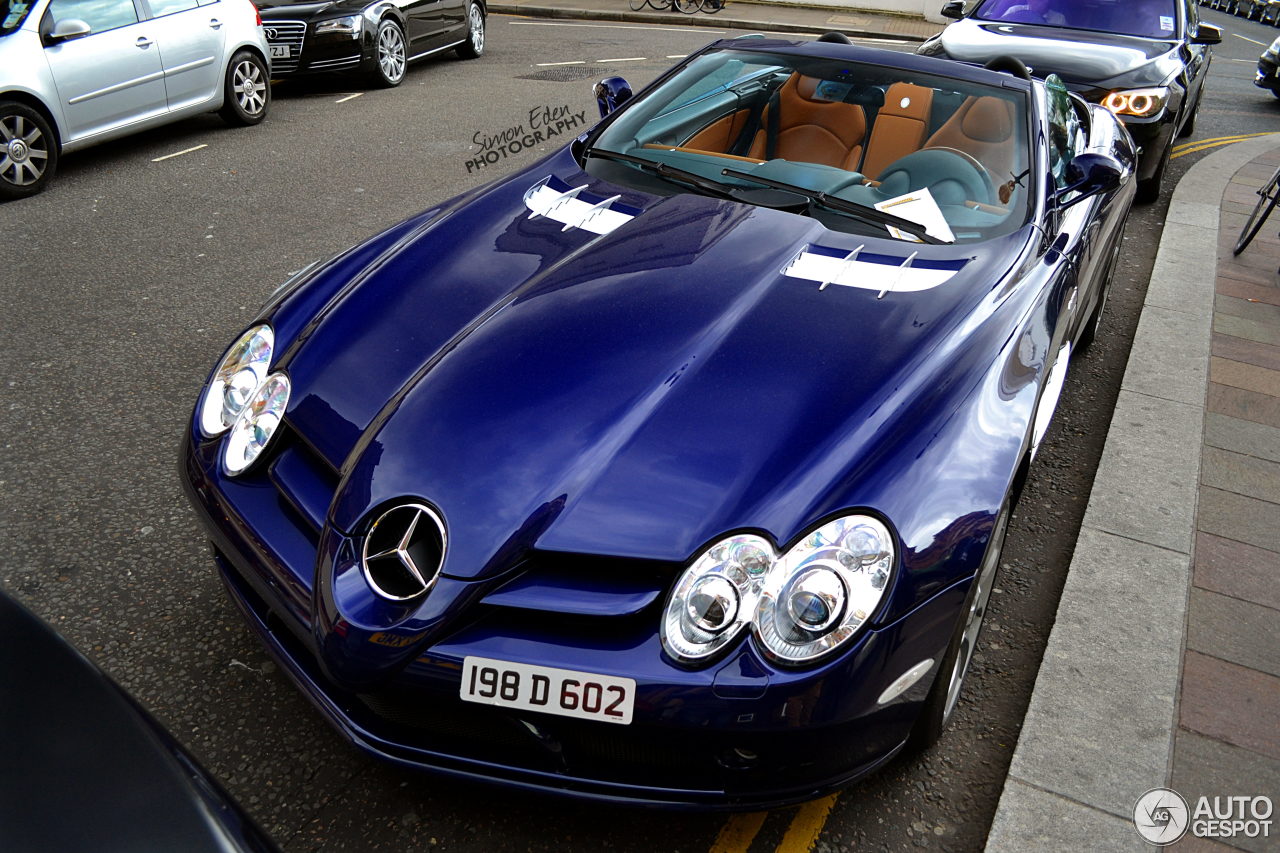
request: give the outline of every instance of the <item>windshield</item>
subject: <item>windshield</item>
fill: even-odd
[[[1009,233],[1027,222],[1030,197],[1027,95],[1023,92],[880,66],[804,56],[729,49],[700,55],[659,87],[626,106],[593,142],[585,168],[597,177],[657,194],[703,193],[812,216],[832,229],[930,242],[973,242]],[[893,218],[920,224],[912,229],[892,227]]]
[[[0,36],[7,35],[17,30],[22,24],[33,4],[30,0],[0,0]]]
[[[975,18],[988,21],[1039,24],[1160,39],[1176,39],[1178,0],[986,0],[974,13]]]

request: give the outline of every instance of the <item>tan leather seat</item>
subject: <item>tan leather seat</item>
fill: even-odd
[[[932,89],[903,82],[889,86],[885,94],[885,103],[876,116],[867,145],[861,171],[869,178],[877,178],[885,166],[921,148],[926,140],[928,122],[934,94]]]
[[[965,100],[948,121],[929,138],[923,148],[951,148],[969,154],[986,168],[997,185],[1015,176],[1015,143],[1014,124],[1016,116],[1013,104],[996,96],[971,96]]]
[[[794,74],[779,90],[777,106],[777,136],[773,156],[795,162],[808,162],[856,171],[861,159],[866,128],[865,113],[859,105],[821,100],[814,98],[820,79]],[[771,104],[762,118],[761,130],[757,133],[749,154],[753,158],[766,159]]]

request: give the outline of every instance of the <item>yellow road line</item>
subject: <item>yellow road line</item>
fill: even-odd
[[[1223,140],[1176,152],[1171,155],[1172,159],[1189,154],[1196,153],[1217,147],[1233,144],[1252,137],[1246,137],[1244,138]]]
[[[794,817],[782,841],[776,849],[775,853],[810,853],[817,842],[830,812],[839,794],[833,794],[824,798],[804,804]]]
[[[765,812],[750,813],[732,815],[725,823],[711,848],[709,853],[746,853],[769,813]]]
[[[1176,145],[1172,149],[1175,153],[1184,150],[1210,143],[1216,143],[1222,141],[1236,141],[1268,135],[1274,132],[1257,132],[1259,133],[1240,134],[1228,136],[1202,139]]]

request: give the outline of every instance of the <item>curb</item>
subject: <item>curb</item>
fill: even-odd
[[[1148,850],[1133,824],[1133,806],[1144,792],[1169,783],[1193,551],[1218,251],[1219,218],[1223,193],[1234,174],[1257,156],[1280,146],[1280,137],[1273,135],[1237,143],[1205,157],[1186,173],[1173,194],[1123,381],[1055,620],[986,846],[988,853],[1014,853],[1034,849]]]
[[[615,10],[578,9],[495,2],[487,4],[489,13],[542,18],[592,20],[705,27],[719,29],[740,29],[763,32],[817,35],[834,30],[855,38],[921,43],[925,38],[909,34],[892,34],[879,31],[832,25],[817,26],[765,20],[725,17],[717,15],[691,15],[656,12],[634,12],[627,9]]]

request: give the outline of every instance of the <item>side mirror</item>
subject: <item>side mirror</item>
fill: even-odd
[[[623,77],[613,76],[602,80],[595,84],[594,92],[601,118],[603,118],[620,107],[632,98],[633,91],[629,83]]]
[[[941,15],[944,17],[958,20],[965,17],[965,3],[961,0],[952,0],[944,5],[941,10]]]
[[[92,30],[89,24],[82,20],[73,18],[57,22],[51,31],[46,35],[45,40],[47,44],[51,44],[83,37],[91,34]]]
[[[1119,187],[1125,172],[1123,167],[1118,160],[1109,154],[1098,152],[1083,152],[1075,157],[1068,166],[1066,175],[1069,182],[1068,186],[1058,191],[1057,198],[1062,208],[1069,207],[1080,201],[1101,193],[1109,192]],[[1066,200],[1066,196],[1072,193],[1079,193],[1073,198]]]
[[[1222,43],[1222,34],[1221,29],[1216,26],[1206,23],[1200,23],[1196,31],[1191,40],[1192,44],[1215,45]]]

